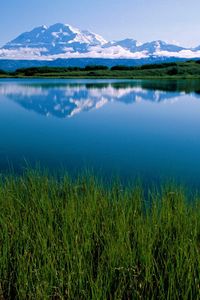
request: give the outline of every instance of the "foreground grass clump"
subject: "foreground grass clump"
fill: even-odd
[[[18,178],[7,177],[1,180],[0,187],[0,299],[200,299],[200,199],[196,196],[192,199],[188,199],[182,189],[171,186],[163,188],[160,192],[150,191],[144,195],[141,186],[122,188],[118,182],[107,188],[92,177],[82,177],[73,181],[66,176],[61,181],[36,173],[30,173]]]

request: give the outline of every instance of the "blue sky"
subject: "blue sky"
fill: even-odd
[[[103,0],[9,0],[5,0],[0,5],[0,46],[1,46],[21,33],[30,30],[34,27],[44,24],[48,25],[53,24],[58,22],[67,23],[82,29],[87,29],[99,34],[109,40],[126,38],[130,37],[142,42],[153,40],[160,39],[172,42],[176,41],[184,46],[195,46],[200,45],[200,19],[199,15],[200,7],[200,0]]]

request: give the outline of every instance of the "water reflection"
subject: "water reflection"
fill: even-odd
[[[188,182],[192,185],[200,187],[200,161],[199,157],[200,149],[200,103],[199,99],[200,91],[200,81],[196,80],[168,81],[149,81],[83,80],[23,80],[0,80],[0,130],[1,134],[0,153],[0,173],[9,171],[10,165],[17,172],[23,169],[24,159],[33,167],[37,163],[53,172],[62,168],[75,175],[86,167],[109,177],[117,174],[125,180],[140,177],[148,182],[164,179],[174,178],[179,181]],[[81,113],[89,111],[93,113]],[[55,116],[50,118],[44,116]],[[68,118],[67,123],[64,118]]]
[[[31,80],[27,81],[6,81],[0,82],[0,95],[4,95],[24,108],[35,112],[41,115],[47,116],[51,115],[60,118],[72,117],[82,112],[86,112],[95,109],[99,109],[110,102],[120,102],[127,104],[137,103],[143,101],[162,102],[167,101],[171,103],[178,100],[187,93],[193,93],[198,98],[200,94],[200,81],[198,80],[189,81],[185,80],[173,81],[148,81],[90,81],[86,80],[78,81],[71,81],[61,80],[57,81],[49,80]]]

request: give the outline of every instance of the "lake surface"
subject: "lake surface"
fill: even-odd
[[[139,176],[143,179],[149,181],[171,179],[200,186],[200,81],[167,81],[83,80],[28,80],[0,80],[0,173],[6,173],[12,170],[18,173],[25,164],[25,160],[33,166],[37,163],[51,171],[66,170],[73,175],[86,168],[92,169],[99,174],[110,176],[119,176],[125,179],[131,179]]]

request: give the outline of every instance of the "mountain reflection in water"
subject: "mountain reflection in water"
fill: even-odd
[[[200,94],[200,81],[197,80],[193,81],[171,81],[162,80],[158,81],[152,81],[148,80],[144,81],[137,80],[133,81],[90,81],[84,80],[75,82],[64,80],[55,81],[51,80],[32,80],[28,83],[26,80],[19,83],[15,81],[0,82],[0,94],[7,97],[26,109],[33,111],[41,115],[48,116],[52,115],[58,118],[63,118],[72,117],[82,112],[86,112],[95,109],[99,109],[108,103],[116,101],[126,104],[130,104],[143,101],[150,101],[159,103],[166,101],[171,101],[171,103],[178,100],[182,96],[188,93],[194,93],[197,98]]]

